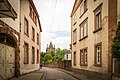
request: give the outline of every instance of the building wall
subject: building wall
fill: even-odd
[[[117,0],[117,11],[118,21],[120,21],[120,0]]]
[[[30,12],[30,8],[29,10],[30,5],[29,4],[29,0],[21,0],[21,26],[20,41],[20,65],[21,63],[20,68],[20,73],[22,74],[36,70],[40,69],[39,68],[39,64],[37,62],[36,64],[37,58],[37,48],[40,52],[40,45],[37,44],[37,33],[38,33],[40,37],[40,30],[39,25],[37,20],[37,27],[31,18],[29,14]],[[24,42],[28,43],[29,47],[29,63],[28,64],[24,64]],[[24,19],[25,17],[28,21],[29,29],[29,33],[28,31],[29,36],[26,36],[24,33]],[[35,47],[35,64],[33,64],[31,63],[32,57],[32,46]],[[35,30],[35,43],[32,39],[32,26]],[[40,41],[40,38],[39,39]]]
[[[19,14],[20,16],[20,0],[8,0],[8,1],[11,5],[17,14],[17,18],[14,20],[11,18],[0,18],[0,20],[1,20],[6,23],[8,24],[6,25],[8,25],[18,32],[19,32],[19,27],[20,19],[19,21],[20,17]]]
[[[72,24],[71,23],[72,29],[71,27],[72,33],[71,39],[72,43],[72,67],[74,68],[86,70],[98,72],[103,73],[108,73],[108,0],[96,0],[94,3],[94,0],[86,0],[88,1],[87,3],[88,9],[80,19],[80,5],[74,14],[71,18]],[[94,29],[94,12],[93,12],[102,2],[102,30],[95,33],[93,33]],[[102,42],[102,67],[98,67],[94,66],[94,44],[98,43],[101,42]],[[88,37],[80,41],[79,42],[80,38],[80,29],[79,25],[87,18],[88,18]],[[80,66],[80,49],[86,48],[84,47],[87,47],[88,54],[87,59],[88,57],[88,65],[86,66]],[[73,32],[76,28],[77,32],[77,41],[75,45],[73,45]],[[74,67],[73,62],[73,54],[76,50],[76,64]],[[73,25],[73,20],[75,13],[76,15],[76,23],[77,24]]]

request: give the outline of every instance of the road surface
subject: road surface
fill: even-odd
[[[44,71],[45,69],[45,74],[43,78],[41,79],[44,80],[77,80],[77,79],[70,75],[64,72],[59,70],[60,69],[54,68],[46,68],[45,66]]]

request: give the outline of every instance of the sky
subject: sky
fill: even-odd
[[[71,28],[71,17],[70,17],[72,10],[75,0],[33,0],[37,9],[38,13],[40,17],[40,21],[42,29],[41,38],[41,52],[45,52],[46,50],[47,44],[51,43],[50,42],[50,40],[53,44],[54,45],[55,43],[55,47],[58,48],[58,47],[62,49],[68,49],[70,48],[71,38],[71,32],[70,34]]]

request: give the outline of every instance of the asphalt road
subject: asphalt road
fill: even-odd
[[[54,68],[44,68],[45,72],[45,74],[42,80],[77,80],[77,79],[68,74],[64,72],[59,70],[60,69]]]

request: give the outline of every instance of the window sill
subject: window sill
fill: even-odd
[[[35,42],[35,40],[33,39],[31,40]]]
[[[78,18],[80,18],[87,12],[88,8],[82,13],[84,14],[80,15],[80,17]]]
[[[24,32],[25,35],[29,37],[29,35],[28,34]]]
[[[39,62],[36,62],[36,64],[39,64]]]
[[[78,42],[74,42],[73,45],[74,45]]]
[[[76,26],[74,25],[78,22],[74,22],[73,26]]]
[[[94,66],[98,67],[102,67],[102,65],[100,64],[94,64]]]
[[[102,27],[94,31],[92,32],[95,33],[103,29],[102,28]]]
[[[80,66],[87,66],[89,64],[80,64]]]
[[[29,62],[24,62],[24,64],[29,64]]]
[[[32,62],[32,64],[35,64],[35,62]]]
[[[88,35],[79,40],[80,41],[81,41],[88,37]]]

